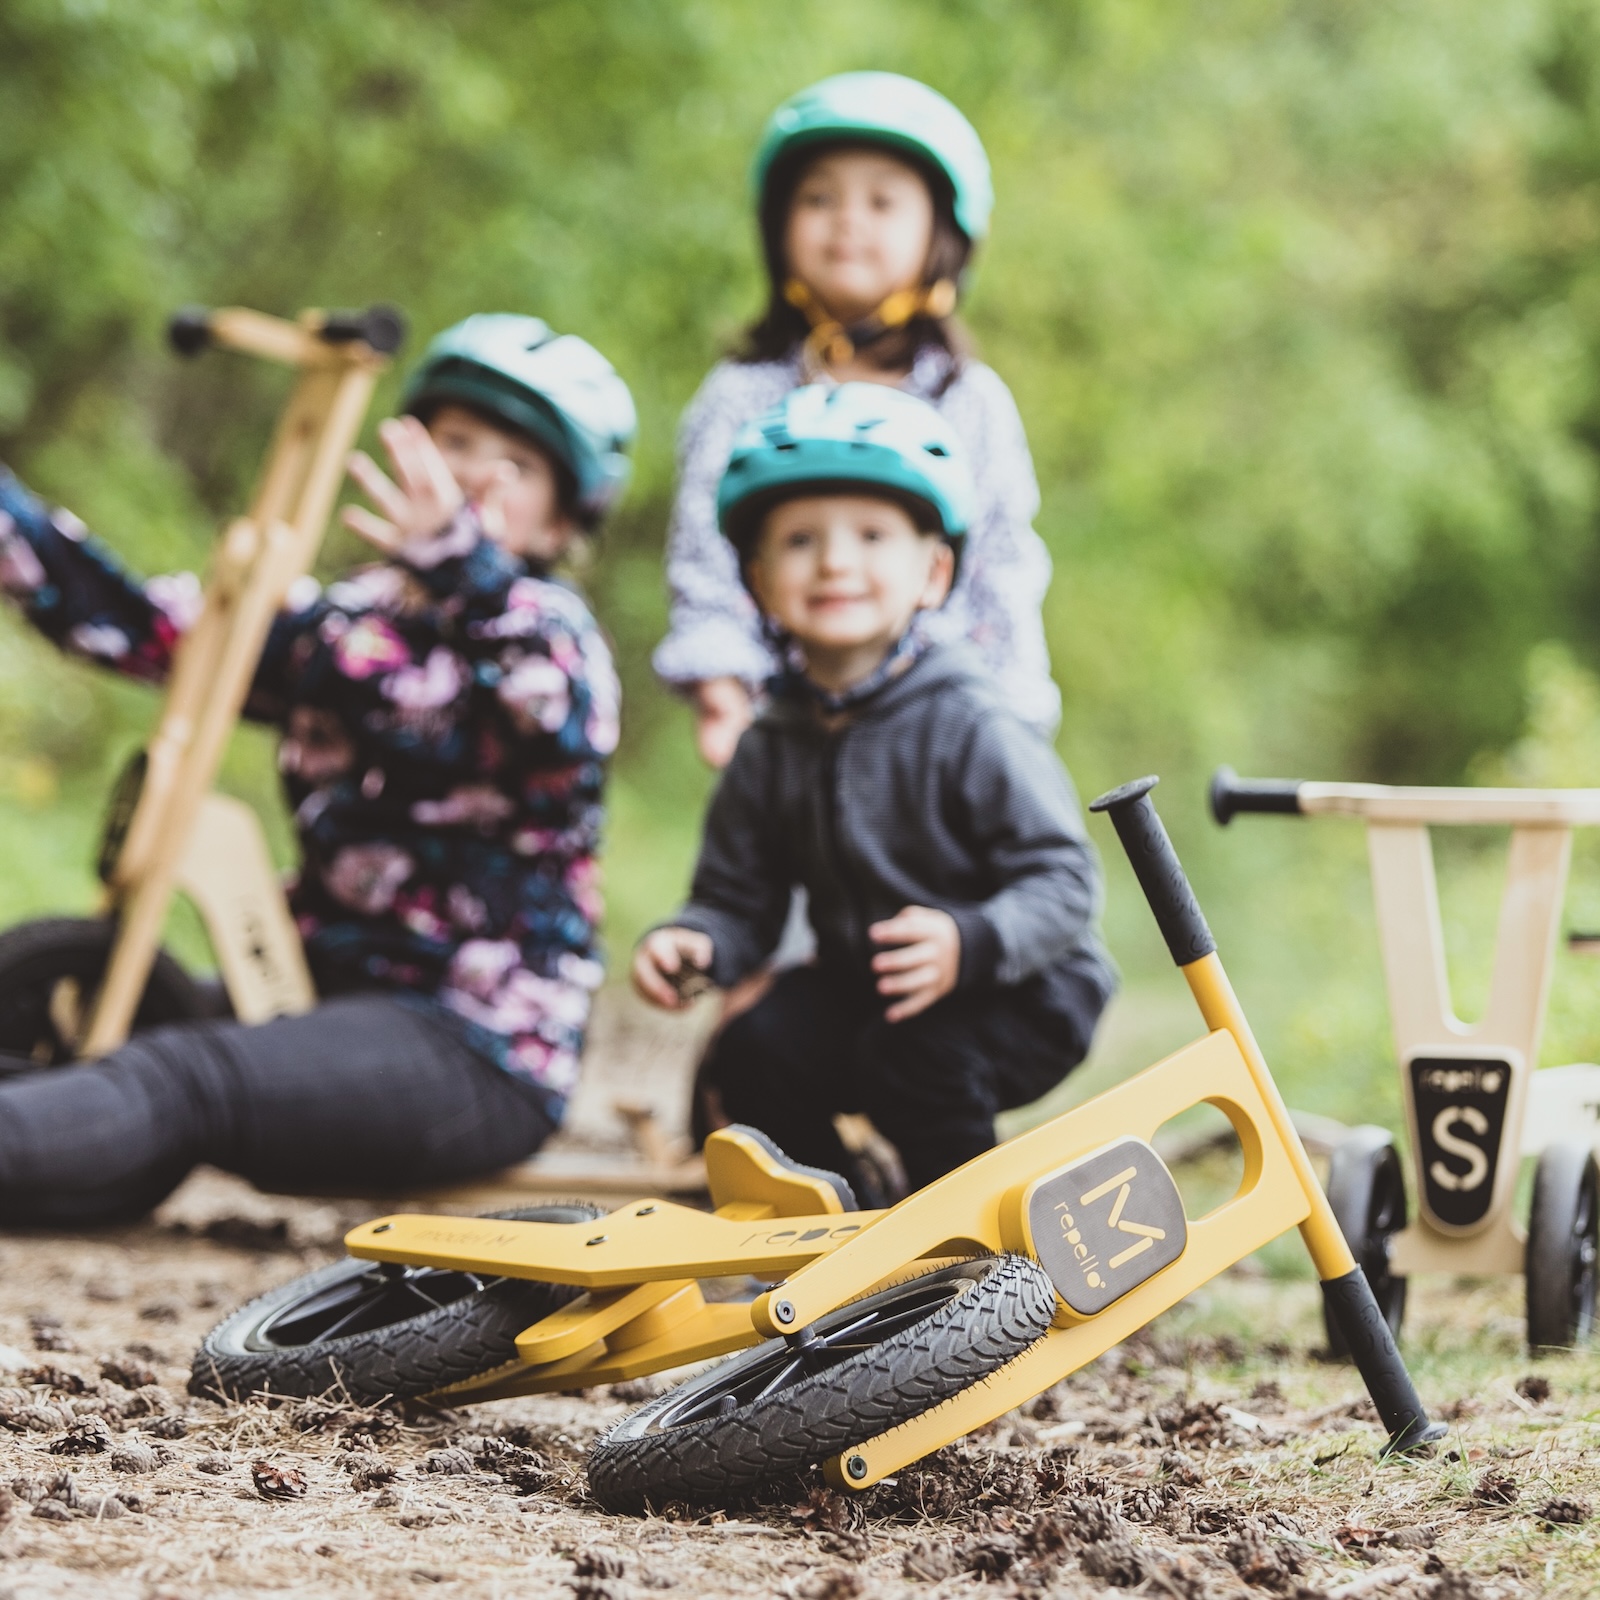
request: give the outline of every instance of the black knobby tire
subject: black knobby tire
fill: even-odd
[[[115,927],[105,919],[49,918],[19,924],[0,935],[0,1067],[57,1067],[75,1059],[77,1042],[109,962]],[[212,1011],[200,989],[171,956],[159,951],[133,1022],[133,1031],[204,1017]]]
[[[267,1293],[225,1318],[207,1335],[193,1361],[189,1392],[210,1398],[241,1399],[259,1393],[299,1397],[339,1394],[361,1405],[389,1398],[415,1398],[486,1373],[516,1360],[515,1336],[583,1292],[575,1287],[519,1278],[494,1278],[430,1268],[408,1268],[345,1257]],[[604,1213],[591,1206],[575,1203],[495,1212],[498,1219],[575,1224],[590,1222]]]
[[[1353,1128],[1333,1150],[1326,1192],[1329,1203],[1358,1265],[1363,1269],[1376,1301],[1392,1332],[1398,1337],[1405,1310],[1408,1279],[1393,1272],[1390,1260],[1393,1237],[1404,1229],[1408,1218],[1403,1162],[1388,1130],[1370,1125]],[[1331,1357],[1346,1361],[1351,1355],[1341,1332],[1324,1307],[1324,1326]]]
[[[981,1381],[1027,1349],[1048,1330],[1056,1305],[1052,1282],[1036,1262],[1018,1255],[968,1261],[916,1277],[827,1314],[797,1336],[774,1340],[730,1358],[635,1411],[598,1440],[587,1461],[590,1491],[606,1509],[627,1513],[670,1502],[721,1503],[818,1462],[916,1416]]]
[[[1587,1142],[1567,1141],[1545,1148],[1536,1165],[1525,1253],[1525,1281],[1529,1347],[1536,1351],[1577,1347],[1587,1342],[1594,1332],[1596,1312],[1597,1248],[1600,1244],[1600,1176],[1592,1149]]]

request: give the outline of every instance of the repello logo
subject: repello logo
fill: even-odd
[[[1458,1067],[1440,1064],[1429,1067],[1419,1074],[1419,1087],[1443,1094],[1457,1094],[1465,1091],[1492,1095],[1498,1093],[1504,1082],[1504,1068],[1469,1063]]]
[[[1094,1314],[1177,1258],[1186,1246],[1187,1230],[1181,1198],[1164,1164],[1144,1141],[1125,1139],[1040,1180],[1032,1189],[1026,1205],[1033,1247],[1066,1305],[1083,1315]]]
[[[1107,1271],[1117,1270],[1167,1237],[1165,1229],[1134,1222],[1122,1216],[1132,1192],[1132,1185],[1137,1176],[1137,1167],[1129,1166],[1081,1196],[1078,1202],[1079,1206],[1089,1206],[1116,1190],[1117,1194],[1105,1223],[1108,1228],[1136,1237],[1137,1242],[1112,1256],[1106,1264]],[[1073,1213],[1063,1201],[1057,1205],[1063,1237],[1084,1272],[1085,1280],[1090,1288],[1099,1288],[1106,1282],[1099,1270],[1099,1259],[1084,1241]]]

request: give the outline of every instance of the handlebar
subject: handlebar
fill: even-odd
[[[211,341],[210,314],[205,307],[186,307],[171,315],[167,329],[169,343],[176,353],[186,358],[192,358],[207,348]]]
[[[1219,825],[1226,826],[1237,813],[1249,813],[1301,815],[1300,781],[1271,779],[1241,780],[1230,766],[1221,766],[1215,771],[1209,786],[1208,795],[1211,814]]]
[[[407,327],[402,313],[395,307],[381,303],[362,310],[338,310],[311,314],[308,326],[241,310],[186,307],[173,314],[168,323],[168,339],[176,353],[189,359],[212,347],[233,347],[296,364],[308,335],[330,346],[361,342],[377,355],[391,355],[403,344]]]
[[[402,346],[406,333],[406,323],[403,313],[391,305],[380,303],[359,311],[344,310],[326,312],[317,333],[320,338],[330,344],[361,341],[378,354],[393,354]]]
[[[1215,941],[1164,826],[1149,795],[1160,779],[1148,775],[1102,795],[1090,803],[1090,811],[1109,815],[1175,963],[1182,968],[1216,951]]]

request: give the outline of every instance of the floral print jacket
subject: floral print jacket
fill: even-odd
[[[583,599],[490,542],[469,507],[428,545],[354,572],[322,591],[309,579],[274,621],[245,711],[282,729],[278,760],[301,842],[302,866],[290,896],[320,993],[393,987],[452,1020],[479,1050],[535,1087],[556,1119],[575,1083],[592,994],[602,977],[596,932],[601,912],[596,866],[605,762],[618,744],[620,692],[609,648]],[[192,574],[136,581],[66,511],[51,511],[0,467],[0,583],[35,627],[67,651],[137,678],[161,679],[200,599]]]

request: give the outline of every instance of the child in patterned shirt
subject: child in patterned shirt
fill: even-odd
[[[0,1077],[0,1222],[83,1223],[134,1216],[154,1205],[198,1162],[210,1162],[276,1191],[372,1192],[465,1179],[526,1157],[555,1129],[576,1078],[591,995],[600,979],[596,869],[604,767],[618,740],[619,689],[607,643],[579,595],[549,574],[576,534],[605,515],[625,481],[636,416],[626,385],[594,348],[529,316],[474,316],[436,339],[406,387],[402,416],[379,428],[395,478],[358,452],[349,467],[374,508],[348,507],[344,521],[383,557],[319,593],[296,594],[274,622],[245,710],[281,728],[280,764],[303,858],[291,900],[321,1001],[311,1012],[254,1026],[199,1020],[143,1031],[101,1061]],[[52,512],[0,467],[0,584],[32,624],[68,652],[142,679],[163,677],[199,596],[192,577],[135,580],[65,511]]]

